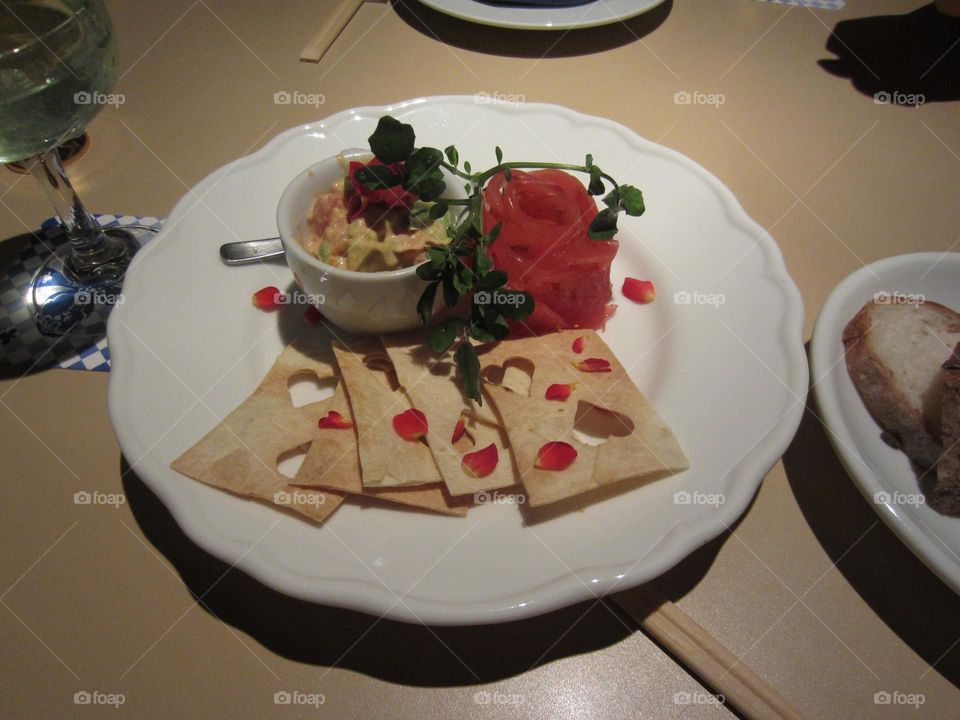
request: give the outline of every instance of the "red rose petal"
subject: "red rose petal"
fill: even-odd
[[[559,441],[545,443],[538,451],[535,463],[536,468],[547,470],[564,470],[570,466],[577,457],[578,453],[574,447],[567,443]]]
[[[545,395],[545,399],[550,400],[555,400],[564,401],[568,399],[572,391],[575,387],[577,383],[572,383],[568,384],[551,384],[546,390]]]
[[[412,408],[393,417],[393,426],[398,435],[407,440],[415,440],[424,437],[428,431],[428,426],[427,419],[424,413],[417,409]]]
[[[465,420],[461,417],[455,426],[451,440],[451,444],[456,443],[465,433]]]
[[[334,411],[329,411],[327,415],[318,420],[318,427],[322,429],[348,429],[353,427],[353,423],[344,418],[341,413]]]
[[[280,290],[274,286],[267,286],[254,293],[252,297],[252,302],[255,307],[265,310],[271,310],[276,308],[282,304],[283,296]]]
[[[573,341],[572,348],[573,352],[579,354],[583,352],[586,338],[583,336],[579,336]]]
[[[646,304],[652,302],[656,296],[655,288],[651,281],[635,279],[636,278],[625,278],[622,288],[622,292],[628,299],[641,304]]]
[[[465,471],[470,475],[476,478],[480,478],[485,477],[494,471],[498,463],[499,458],[496,444],[492,443],[481,450],[465,454],[462,459],[462,465]]]
[[[348,200],[349,219],[351,222],[362,216],[369,202],[382,205],[388,207],[405,207],[410,210],[418,196],[406,190],[400,184],[387,188],[381,188],[375,189],[367,187],[356,178],[356,173],[368,165],[384,165],[375,157],[371,162],[366,164],[354,161],[349,163],[348,176],[350,185],[354,192]],[[394,173],[402,173],[406,167],[403,162],[386,165]]]
[[[611,372],[612,370],[610,363],[606,360],[601,358],[589,358],[577,362],[573,365],[578,369],[584,372]]]
[[[362,217],[366,209],[368,202],[367,198],[363,197],[358,191],[350,195],[347,201],[348,217],[350,222]]]

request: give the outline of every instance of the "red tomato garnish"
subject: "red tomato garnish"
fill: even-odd
[[[538,451],[535,463],[536,468],[547,470],[564,470],[570,466],[577,457],[578,453],[574,447],[567,443],[559,441],[553,441],[543,445]]]
[[[304,313],[303,318],[307,323],[314,325],[321,323],[324,319],[324,317],[320,311],[313,305],[309,305]]]
[[[622,288],[622,292],[628,299],[641,304],[646,304],[651,302],[655,299],[656,295],[655,289],[651,281],[635,279],[636,278],[625,278]]]
[[[344,418],[341,413],[334,411],[329,411],[327,415],[319,419],[318,423],[318,427],[322,429],[348,429],[353,427],[353,423]]]
[[[255,307],[265,310],[271,310],[276,308],[282,304],[283,296],[280,290],[274,286],[267,286],[254,293],[252,297],[252,302]]]
[[[349,219],[351,222],[362,216],[368,205],[372,203],[389,207],[400,207],[411,208],[418,197],[403,188],[400,184],[387,188],[372,189],[366,186],[356,178],[356,172],[367,166],[385,165],[375,157],[370,163],[349,162],[349,183],[353,191],[348,200]],[[405,167],[403,162],[386,165],[391,171],[397,174],[402,173]]]
[[[578,369],[584,372],[611,372],[612,370],[610,363],[606,360],[601,358],[589,358],[577,362],[573,365]]]
[[[454,429],[453,434],[451,440],[451,444],[456,443],[465,433],[465,420],[461,417],[458,421]]]
[[[482,478],[492,473],[495,469],[499,461],[498,450],[496,444],[492,443],[481,450],[465,454],[462,459],[462,466],[467,473],[476,478]]]
[[[564,401],[568,399],[572,391],[575,387],[577,383],[572,383],[568,384],[551,384],[546,390],[545,395],[545,399],[550,400],[555,400]]]
[[[412,408],[393,417],[393,426],[398,435],[407,440],[415,440],[424,437],[428,431],[428,426],[427,419],[424,413],[417,409]]]
[[[572,348],[573,352],[579,354],[583,352],[586,338],[583,336],[579,336],[573,341]]]

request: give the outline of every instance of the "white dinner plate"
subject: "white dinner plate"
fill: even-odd
[[[354,109],[282,133],[262,149],[213,173],[179,201],[160,234],[134,259],[108,329],[111,354],[110,413],[125,457],[198,545],[279,590],[295,596],[403,620],[433,623],[483,623],[517,619],[642,583],[663,572],[734,523],[791,440],[800,421],[808,383],[801,299],[773,239],[747,216],[730,191],[698,164],[613,122],[556,106],[481,104],[470,96],[417,99],[389,106]],[[602,335],[675,433],[691,462],[690,470],[546,520],[528,522],[518,506],[486,503],[461,519],[347,502],[321,527],[193,481],[169,469],[172,462],[250,394],[290,337],[290,328],[318,332],[300,321],[286,328],[277,315],[253,309],[250,294],[266,285],[289,286],[289,271],[282,265],[224,266],[216,252],[223,241],[276,235],[275,210],[283,188],[303,168],[346,147],[364,146],[379,117],[387,112],[415,126],[418,143],[443,148],[454,143],[477,170],[495,162],[494,149],[499,144],[506,160],[582,160],[588,152],[608,174],[643,189],[648,209],[642,218],[621,217],[620,249],[611,271],[618,310]],[[653,280],[659,293],[654,303],[640,307],[619,295],[626,276]]]
[[[862,306],[876,298],[892,302],[932,301],[960,310],[960,253],[928,253],[911,254],[883,259],[862,268],[843,280],[830,295],[818,315],[811,340],[811,363],[814,393],[832,444],[845,468],[867,500],[902,541],[934,572],[956,592],[960,592],[960,519],[942,515],[926,505],[919,488],[917,474],[906,455],[883,442],[880,428],[864,405],[845,367],[842,330]]]
[[[475,0],[419,0],[425,5],[445,14],[465,20],[493,26],[517,29],[552,30],[586,28],[624,21],[662,4],[666,0],[597,0],[583,5],[566,7],[542,7],[532,6],[520,7],[515,5],[486,3]]]

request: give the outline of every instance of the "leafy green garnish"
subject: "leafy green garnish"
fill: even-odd
[[[379,121],[376,129],[369,139],[371,150],[380,161],[386,164],[392,164],[406,160],[413,152],[415,136],[412,126],[403,123],[390,116],[382,116]]]
[[[432,316],[432,310],[435,303],[435,299],[439,282],[435,281],[428,284],[418,301],[417,308],[417,312],[421,322],[425,325],[430,323]]]
[[[482,396],[480,390],[480,362],[475,348],[469,341],[464,341],[456,348],[455,357],[460,374],[465,386],[466,395],[482,404]]]
[[[428,344],[432,351],[436,353],[444,353],[451,348],[457,339],[463,322],[461,318],[455,317],[450,317],[436,323],[430,330],[428,336]]]
[[[469,162],[461,164],[456,146],[450,145],[442,151],[429,147],[416,148],[414,128],[389,116],[383,116],[369,139],[370,148],[383,166],[367,166],[354,175],[362,184],[373,189],[401,186],[431,206],[425,211],[430,220],[442,217],[456,207],[462,210],[460,217],[448,225],[448,245],[428,248],[426,261],[417,267],[416,273],[427,285],[417,304],[417,314],[425,326],[429,325],[427,344],[434,353],[446,353],[452,349],[466,396],[482,404],[479,359],[473,341],[485,343],[503,340],[510,332],[509,321],[522,322],[530,316],[536,305],[531,293],[510,288],[508,273],[495,269],[487,251],[500,232],[500,223],[484,233],[482,216],[482,190],[491,178],[502,172],[506,181],[510,182],[512,169],[559,169],[585,173],[589,176],[588,193],[602,198],[605,207],[593,218],[587,235],[600,242],[616,236],[619,213],[639,217],[645,210],[642,192],[633,186],[619,184],[595,164],[592,156],[587,154],[583,165],[529,162],[504,162],[501,147],[495,147],[496,166],[475,174]],[[467,199],[441,198],[446,188],[443,170],[463,180]],[[461,298],[469,298],[465,316],[450,314],[431,324],[439,292],[446,308],[460,307]],[[418,220],[422,220],[425,205],[416,209]],[[606,183],[613,187],[608,193]]]
[[[397,173],[385,165],[369,165],[358,170],[356,174],[357,179],[366,186],[375,189],[390,188],[401,184],[403,180],[403,176]]]
[[[443,155],[440,151],[433,148],[419,148],[405,161],[406,169],[406,176],[402,182],[404,188],[420,197],[423,201],[433,201],[438,199],[445,189],[445,183],[441,167],[443,160]]]

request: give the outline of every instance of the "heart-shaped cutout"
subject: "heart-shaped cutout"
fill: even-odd
[[[577,407],[575,424],[573,430],[575,437],[585,444],[594,446],[601,445],[608,441],[610,437],[626,437],[634,432],[635,426],[632,420],[625,415],[593,404],[580,399]]]
[[[293,374],[287,379],[287,387],[293,407],[300,407],[332,397],[337,384],[337,378],[328,378],[321,380],[313,370],[304,370]]]

